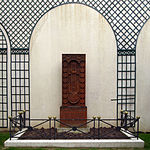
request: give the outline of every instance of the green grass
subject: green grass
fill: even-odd
[[[4,144],[3,144],[5,140],[7,140],[9,137],[9,133],[7,132],[0,132],[0,148],[1,150],[4,146]]]
[[[150,134],[146,134],[142,133],[138,136],[145,141],[145,146],[143,149],[139,148],[141,149],[135,149],[137,148],[133,149],[106,149],[90,148],[5,148],[3,143],[5,143],[3,142],[9,138],[9,133],[7,132],[0,132],[0,150],[146,150],[150,150]]]
[[[3,150],[32,150],[30,149],[35,150],[49,150],[45,148],[6,148]]]
[[[147,149],[149,149],[150,150],[150,134],[146,134],[142,133],[138,136],[143,140],[144,140],[145,144],[144,148]]]

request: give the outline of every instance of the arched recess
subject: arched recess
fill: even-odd
[[[10,45],[8,36],[3,26],[0,23],[0,128],[7,128],[8,126],[8,81],[9,83],[8,78],[8,50],[10,50]]]
[[[61,58],[63,53],[81,53],[86,54],[87,63],[86,74],[86,103],[88,110],[88,118],[94,115],[101,115],[102,117],[106,117],[111,118],[116,116],[116,104],[110,101],[111,98],[116,97],[116,80],[117,60],[116,42],[114,34],[110,26],[101,14],[88,7],[84,5],[74,4],[70,4],[68,5],[63,5],[53,9],[42,17],[36,26],[33,32],[30,44],[30,58],[31,66],[30,64],[31,74],[31,118],[44,118],[50,115],[59,117],[59,113],[62,99],[61,96],[61,88],[62,83],[61,70]]]
[[[150,107],[150,93],[149,95],[150,89],[150,52],[150,19],[149,19],[142,29],[137,42],[137,47],[136,51],[137,59],[137,96],[137,116],[138,114],[141,118],[140,120],[141,130],[144,131],[150,131],[150,122],[149,115],[148,115],[150,112],[149,105]]]

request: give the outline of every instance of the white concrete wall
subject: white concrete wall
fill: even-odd
[[[100,116],[104,118],[116,118],[116,102],[111,102],[111,98],[116,98],[116,82],[117,76],[116,72],[117,68],[117,51],[115,38],[113,32],[111,28],[105,19],[97,12],[93,9],[83,5],[75,4],[70,4],[58,7],[52,10],[42,17],[36,26],[33,33],[30,46],[31,72],[31,118],[46,118],[50,115],[59,117],[61,103],[62,101],[62,93],[61,95],[62,87],[62,67],[62,54],[65,53],[86,54],[86,102],[88,114],[88,118],[91,118],[93,116]]]
[[[139,38],[137,44],[137,53],[136,51],[137,57],[137,115],[141,117],[140,122],[141,130],[144,131],[150,131],[150,19],[145,25],[142,30],[139,36]]]

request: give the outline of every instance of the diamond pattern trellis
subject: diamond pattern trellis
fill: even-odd
[[[6,53],[7,45],[6,39],[1,29],[0,30],[0,54]]]
[[[89,6],[93,8],[102,14],[107,20],[111,26],[113,30],[116,37],[117,42],[118,50],[126,49],[130,50],[135,49],[136,45],[136,41],[139,33],[141,29],[150,16],[150,1],[148,0],[91,0],[37,0],[0,0],[0,22],[5,28],[10,38],[12,48],[29,48],[30,37],[32,33],[34,27],[39,19],[47,12],[51,9],[55,7],[63,4],[76,3],[83,4]]]

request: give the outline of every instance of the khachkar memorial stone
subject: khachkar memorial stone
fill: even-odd
[[[63,54],[62,57],[62,105],[60,108],[60,118],[62,122],[67,124],[74,125],[79,125],[86,122],[86,120],[81,120],[83,119],[87,119],[87,108],[85,105],[85,63],[86,65],[85,58],[85,54]],[[78,120],[72,120],[74,119],[80,119]],[[73,119],[71,120],[66,120],[68,119]]]

